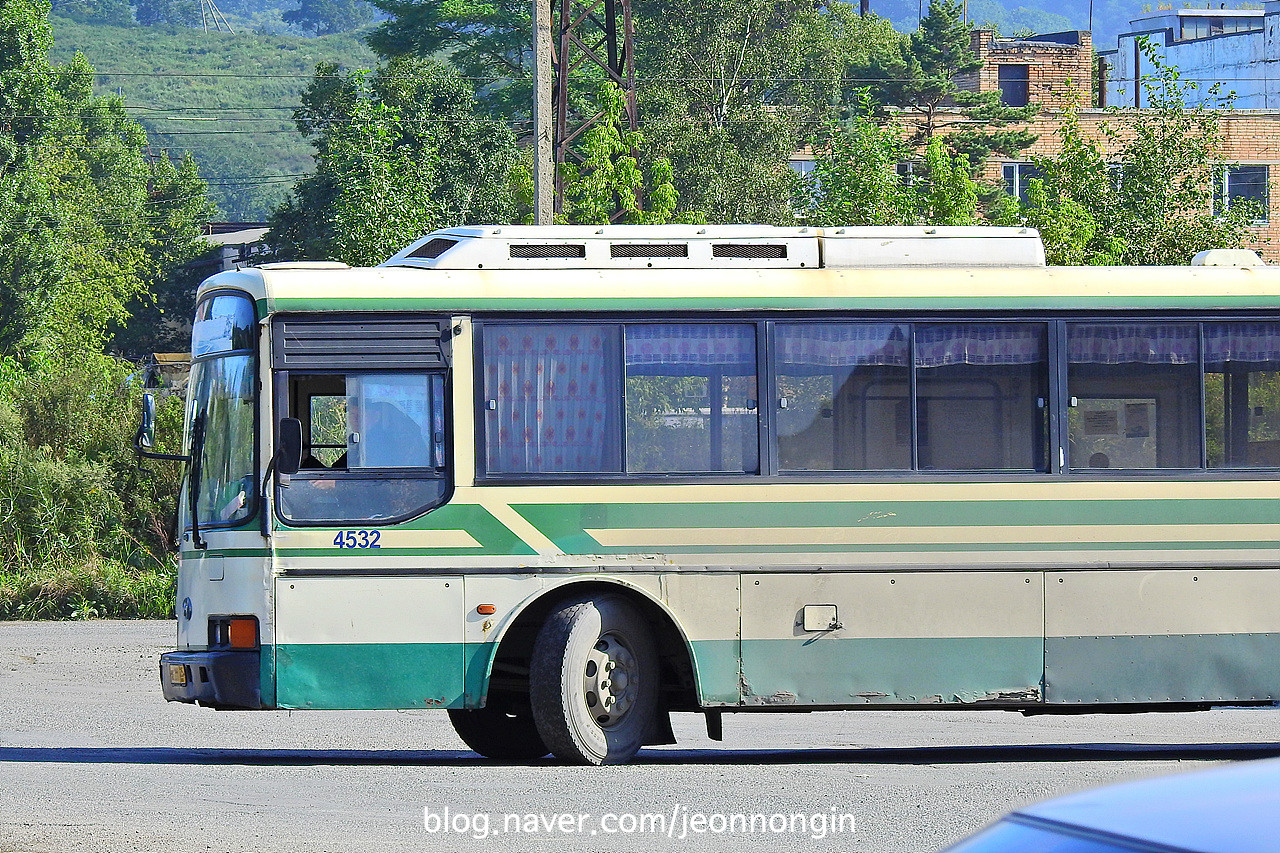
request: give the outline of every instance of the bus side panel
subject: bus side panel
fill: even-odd
[[[1017,571],[967,572],[916,572],[788,573],[743,576],[743,684],[746,705],[821,705],[1039,702],[1043,669],[1043,574]],[[805,630],[806,607],[826,618],[833,610],[838,627]]]
[[[368,709],[464,707],[463,585],[460,577],[431,577],[319,577],[279,578],[276,582],[276,705],[280,708]]]
[[[719,572],[704,569],[683,574],[672,573],[661,576],[663,598],[691,648],[700,702],[704,705],[737,705],[742,701],[740,611],[742,577],[736,572]]]
[[[1280,569],[1197,569],[1152,571],[1089,571],[1050,573],[1046,580],[1046,692],[1049,703],[1074,704],[1276,700],[1280,696]]]

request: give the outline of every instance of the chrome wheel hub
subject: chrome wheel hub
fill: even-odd
[[[634,703],[639,687],[635,657],[622,638],[611,632],[601,636],[587,657],[584,673],[585,698],[588,711],[602,728],[608,728],[617,724],[624,718]]]

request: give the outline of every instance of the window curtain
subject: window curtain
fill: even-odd
[[[778,324],[776,331],[776,343],[779,363],[786,366],[786,372],[793,374],[810,368],[817,373],[829,373],[831,367],[882,366],[909,366],[908,330],[906,326],[890,324],[854,324],[812,323],[808,324]]]
[[[1046,361],[1045,326],[1041,324],[993,323],[970,323],[941,325],[917,325],[915,330],[916,340],[915,360],[918,367],[928,368],[962,364],[987,366],[998,365],[1033,364]]]
[[[628,375],[707,376],[707,368],[716,367],[721,374],[735,376],[754,375],[756,368],[755,345],[755,325],[733,324],[682,323],[667,325],[634,324],[626,326],[626,362]]]
[[[491,326],[484,329],[485,398],[488,471],[495,473],[560,473],[621,471],[620,429],[618,422],[619,395],[617,325],[561,325]]]
[[[1109,364],[1137,363],[1146,364],[1197,364],[1199,359],[1199,336],[1196,324],[1117,323],[1113,324],[1068,324],[1068,359],[1070,363]]]

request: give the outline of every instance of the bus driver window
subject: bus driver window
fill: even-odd
[[[280,511],[287,520],[305,523],[340,521],[387,521],[423,513],[440,502],[447,491],[444,434],[444,377],[441,373],[400,372],[392,373],[296,374],[289,376],[289,413],[302,421],[305,447],[302,469],[280,485]]]

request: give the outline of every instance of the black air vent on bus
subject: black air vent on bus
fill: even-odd
[[[514,244],[509,246],[509,257],[515,259],[526,259],[585,258],[585,244]]]
[[[714,243],[713,248],[713,258],[764,259],[784,259],[788,257],[787,244],[744,244]]]
[[[408,258],[435,259],[452,247],[459,241],[443,238],[434,238],[408,254]]]
[[[449,320],[439,317],[404,315],[387,316],[367,315],[328,316],[324,318],[282,316],[273,323],[273,366],[277,369],[308,371],[322,370],[439,369],[447,366],[450,331]]]
[[[611,258],[688,258],[688,244],[627,244],[612,244],[610,250]]]

